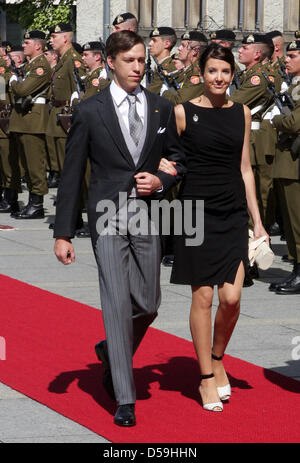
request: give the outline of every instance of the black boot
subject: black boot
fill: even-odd
[[[289,278],[283,283],[280,284],[276,289],[276,294],[300,294],[300,263],[295,263],[294,266],[293,271]]]
[[[9,188],[5,188],[3,198],[1,202],[0,203],[0,213],[14,213],[19,211],[18,198],[18,192]]]
[[[27,205],[19,212],[18,212],[11,214],[12,217],[16,219],[37,219],[44,218],[43,197],[44,196],[37,195],[33,193],[30,193],[29,197],[29,201]]]

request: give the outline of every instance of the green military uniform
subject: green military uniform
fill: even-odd
[[[204,87],[203,80],[201,76],[201,72],[199,66],[198,59],[184,69],[179,71],[178,75],[174,76],[180,85],[176,93],[169,90],[164,92],[162,96],[173,102],[175,105],[180,104],[200,96],[204,93]],[[201,32],[197,31],[189,31],[191,32],[186,32],[182,35],[181,40],[191,42],[198,42],[199,48],[203,47],[207,45],[207,38]],[[195,49],[198,46],[194,46]]]
[[[101,66],[91,71],[90,71],[87,75],[85,79],[85,92],[81,100],[82,101],[83,101],[90,97],[99,93],[110,84],[110,80],[102,78],[101,76],[101,72],[105,69]]]
[[[75,65],[81,78],[86,72],[81,56],[76,51],[72,46],[63,55],[54,69],[52,75],[51,94],[51,98],[50,102],[52,106],[46,131],[46,135],[54,138],[58,161],[59,170],[62,170],[65,154],[65,146],[67,135],[61,124],[57,119],[57,115],[62,113],[65,107],[70,105],[72,95],[77,91],[74,75],[74,67]]]
[[[25,168],[29,191],[36,195],[42,196],[48,193],[48,189],[46,175],[46,152],[45,135],[48,119],[48,111],[47,98],[49,87],[51,80],[51,70],[48,62],[42,53],[24,65],[25,78],[21,81],[13,81],[11,84],[11,90],[15,100],[15,106],[11,115],[9,128],[11,133],[17,134],[16,138],[21,147],[22,151],[23,164]],[[28,104],[25,104],[27,98]]]
[[[174,105],[181,104],[187,101],[189,101],[200,96],[204,93],[204,85],[199,66],[198,62],[195,62],[183,70],[179,70],[178,75],[173,75],[180,86],[176,93],[169,90],[166,91],[161,95],[165,98],[174,103]]]
[[[295,108],[290,115],[279,115],[274,117],[272,121],[273,127],[283,134],[279,138],[277,146],[274,169],[274,178],[278,179],[278,182],[280,190],[281,208],[283,216],[285,234],[289,253],[289,257],[297,263],[300,263],[300,207],[299,152],[292,152],[291,149],[294,141],[300,132],[300,76],[293,79],[293,83],[287,92],[295,98]],[[289,139],[286,135],[290,135]]]
[[[3,199],[0,203],[0,213],[10,212],[14,212],[18,210],[17,198],[20,187],[20,173],[18,156],[18,152],[13,143],[13,139],[9,134],[8,126],[7,122],[10,115],[12,101],[12,97],[10,93],[8,84],[12,74],[10,70],[3,66],[1,61],[0,66],[0,79],[3,79],[2,84],[4,84],[4,93],[1,98],[0,103],[0,169],[1,185],[4,190]]]
[[[160,94],[164,81],[160,75],[157,71],[158,70],[154,70],[152,82],[147,87],[148,90],[158,95]],[[165,74],[176,73],[176,68],[174,64],[171,56],[169,56],[165,58],[158,64],[160,64]]]
[[[272,192],[273,185],[272,166],[266,157],[264,152],[260,149],[256,150],[256,145],[263,114],[270,104],[271,97],[267,90],[267,83],[262,73],[267,70],[260,62],[250,68],[244,71],[240,79],[241,87],[230,97],[233,101],[241,103],[246,105],[250,108],[252,116],[252,122],[250,138],[250,158],[255,178],[257,198],[261,216],[263,222],[265,226],[266,224],[268,206]],[[242,43],[246,44],[257,43],[262,43],[263,37],[259,34],[252,34],[244,39]],[[268,76],[275,81],[275,77],[270,71]]]

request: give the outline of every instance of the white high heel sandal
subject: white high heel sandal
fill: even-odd
[[[213,402],[215,403],[211,403],[203,404],[203,409],[209,411],[218,412],[222,412],[223,410],[223,406],[222,402]],[[205,379],[209,379],[214,377],[214,373],[207,375],[200,375],[200,379],[202,380]]]
[[[218,393],[221,401],[227,401],[230,399],[231,395],[231,387],[229,383],[227,385],[218,387],[217,388]],[[215,355],[212,352],[211,357],[212,355],[212,359],[219,361],[223,359],[224,353],[223,355],[219,357]]]

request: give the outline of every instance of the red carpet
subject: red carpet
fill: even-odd
[[[95,309],[0,275],[1,304],[0,317],[0,336],[6,339],[6,361],[0,361],[0,381],[114,442],[136,443],[261,442],[299,442],[300,432],[300,383],[278,374],[228,356],[224,359],[233,389],[232,401],[225,405],[223,413],[205,412],[199,403],[197,389],[199,374],[192,343],[154,329],[149,330],[135,358],[134,366],[138,395],[136,410],[138,424],[135,428],[123,429],[113,425],[114,404],[106,395],[100,380],[102,367],[98,362],[94,353],[94,344],[104,337],[101,312]]]

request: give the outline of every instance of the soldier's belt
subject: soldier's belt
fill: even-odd
[[[252,122],[251,125],[251,130],[259,130],[260,128],[260,124],[262,123],[258,122]]]
[[[46,98],[42,97],[38,97],[38,98],[32,100],[31,104],[46,104],[47,102]],[[21,98],[16,101],[16,104],[18,104],[22,105],[24,100],[22,99],[24,98]]]

